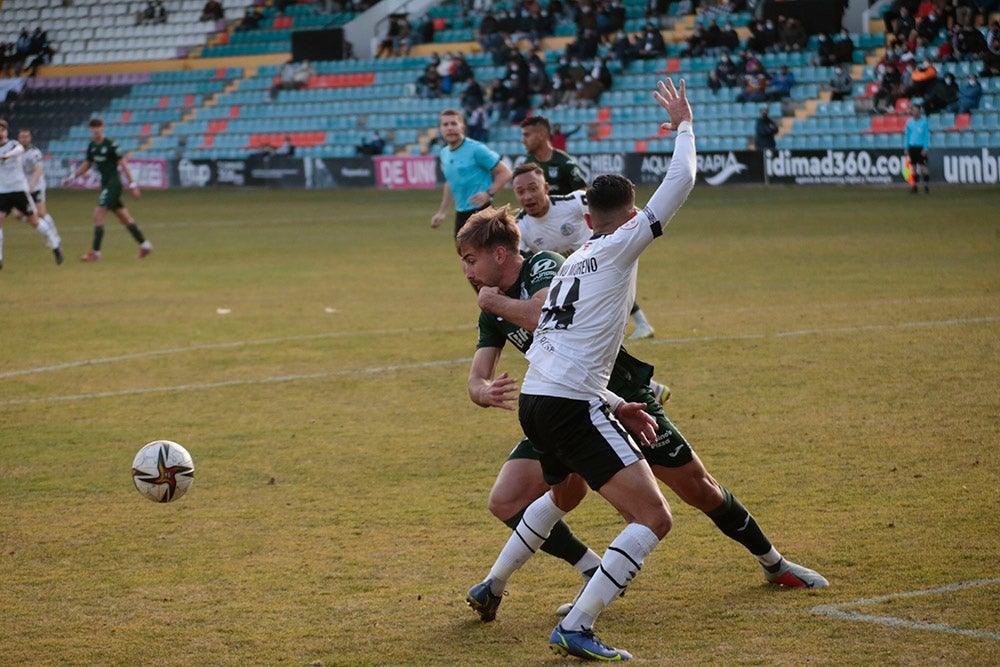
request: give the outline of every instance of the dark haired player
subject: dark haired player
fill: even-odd
[[[93,140],[88,144],[85,160],[64,180],[63,185],[67,186],[96,165],[100,176],[101,190],[98,204],[93,213],[94,227],[92,249],[81,258],[85,262],[99,261],[101,254],[101,249],[104,233],[104,217],[110,209],[139,245],[138,259],[142,259],[152,252],[153,246],[145,237],[126,207],[122,199],[123,186],[119,173],[119,167],[128,179],[130,191],[137,200],[141,196],[138,183],[134,179],[128,164],[117,143],[105,136],[105,125],[103,119],[95,117],[90,120],[88,124]]]

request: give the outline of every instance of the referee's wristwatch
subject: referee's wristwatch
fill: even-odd
[[[496,194],[489,189],[487,189],[486,192],[490,199],[492,199],[495,195]]]

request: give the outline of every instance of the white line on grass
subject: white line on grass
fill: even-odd
[[[176,392],[248,385],[268,384],[285,382],[357,375],[368,375],[386,372],[471,363],[472,357],[460,359],[425,362],[330,372],[276,376],[258,379],[220,381],[220,382],[143,388],[85,394],[0,401],[0,406],[62,401],[66,401],[156,393]]]
[[[34,368],[11,371],[0,373],[0,379],[11,377],[41,373],[77,367],[144,358],[215,349],[224,349],[299,341],[346,337],[362,334],[367,335],[389,335],[409,333],[472,330],[470,325],[461,327],[440,328],[434,327],[376,330],[360,332],[356,331],[348,331],[269,338],[249,341],[236,341],[157,350],[69,362]]]
[[[339,376],[371,374],[381,372],[427,367],[445,366],[471,362],[471,358],[462,358],[373,368],[311,374],[279,376],[266,378],[146,388],[52,397],[0,400],[0,406],[87,399],[178,391],[189,391],[231,386],[263,384]],[[44,372],[86,365],[211,349],[227,348],[302,340],[349,336],[361,333],[372,334],[410,333],[416,331],[441,331],[440,328],[384,330],[366,332],[341,332],[223,343],[162,350],[61,364],[0,374],[0,378]],[[655,344],[672,344],[694,342],[714,342],[788,337],[792,336],[853,333],[866,331],[1000,322],[1000,317],[984,317],[903,323],[888,325],[873,325],[758,334],[665,339],[643,342]],[[463,330],[469,327],[453,327],[446,330]]]
[[[977,580],[947,585],[931,589],[911,591],[842,603],[819,605],[810,609],[811,613],[834,618],[878,624],[887,626],[934,631],[990,639],[1000,640],[1000,632],[994,632],[961,628],[945,624],[923,622],[888,616],[865,615],[855,611],[845,611],[844,608],[875,604],[890,600],[951,592],[968,588],[1000,584],[999,578]]]

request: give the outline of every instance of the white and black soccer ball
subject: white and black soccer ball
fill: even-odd
[[[166,440],[157,440],[144,445],[136,455],[132,465],[132,479],[139,493],[153,502],[170,502],[183,496],[193,483],[194,465],[192,457],[186,449],[177,443]]]

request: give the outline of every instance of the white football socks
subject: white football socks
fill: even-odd
[[[567,631],[579,631],[585,628],[591,628],[599,615],[629,584],[641,568],[643,562],[661,540],[648,527],[632,522],[621,532],[609,546],[602,559],[600,567],[583,591],[570,612],[560,625]]]
[[[541,546],[548,537],[553,527],[566,513],[557,507],[551,497],[551,493],[545,493],[525,509],[522,519],[504,546],[490,572],[489,577],[492,581],[491,589],[494,595],[502,595],[507,581]]]
[[[36,230],[46,238],[47,244],[50,249],[55,249],[60,247],[61,243],[61,239],[50,215],[47,215],[43,218],[39,218],[39,223]]]

